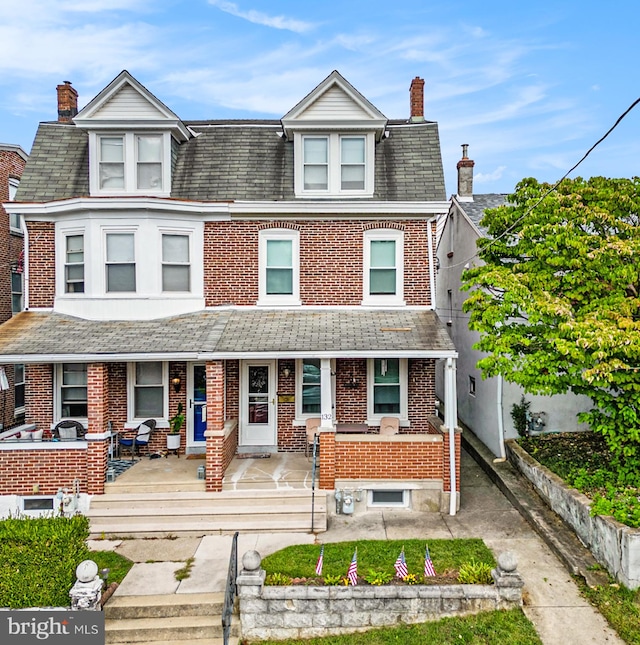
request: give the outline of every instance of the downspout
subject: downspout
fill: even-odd
[[[452,516],[456,515],[457,505],[456,470],[455,447],[455,430],[457,423],[456,391],[455,359],[447,357],[445,371],[445,424],[448,430],[449,438],[449,457],[450,479],[450,507],[449,514]]]
[[[427,224],[428,255],[429,269],[430,300],[431,307],[432,311],[436,309],[435,294],[435,271],[433,254],[432,233],[432,224],[433,220],[429,220]]]
[[[23,251],[24,255],[23,264],[23,298],[24,310],[29,310],[29,236],[24,215],[21,213],[21,222],[23,233]]]
[[[499,443],[500,456],[493,462],[502,462],[506,461],[506,454],[504,440],[503,402],[503,379],[502,375],[498,375],[497,392],[497,417],[498,421]]]

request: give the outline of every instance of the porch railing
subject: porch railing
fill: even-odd
[[[228,645],[231,627],[231,624],[237,592],[236,583],[238,563],[237,546],[239,533],[235,532],[232,540],[231,549],[225,593],[222,615],[223,644]]]

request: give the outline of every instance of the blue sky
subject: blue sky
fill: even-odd
[[[280,118],[335,68],[389,118],[406,118],[409,114],[409,83],[414,76],[425,78],[425,117],[439,123],[448,194],[456,191],[456,165],[463,143],[469,144],[469,156],[476,161],[474,192],[510,192],[524,176],[552,182],[561,177],[640,95],[640,37],[640,3],[635,0],[537,0],[527,3],[510,0],[421,1],[335,0],[296,2],[285,0],[109,0],[23,0],[18,4],[0,1],[0,142],[20,144],[28,153],[39,121],[56,120],[56,84],[71,80],[83,106],[125,68],[184,120],[215,118]],[[572,175],[639,176],[640,109],[638,105]]]

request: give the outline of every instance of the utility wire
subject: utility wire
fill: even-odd
[[[528,215],[550,194],[556,190],[561,183],[571,173],[590,155],[592,151],[612,133],[620,123],[640,102],[640,96],[619,116],[615,122],[603,136],[592,145],[577,163],[573,166],[529,208],[501,234],[497,237],[490,240],[484,250],[489,248],[509,233]],[[478,257],[478,252],[471,257],[456,264],[443,268],[448,269],[452,269],[465,264]]]

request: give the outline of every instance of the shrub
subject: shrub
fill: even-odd
[[[368,583],[372,585],[378,586],[386,584],[390,582],[393,578],[393,574],[383,571],[379,571],[369,570],[368,574],[364,576],[364,580]]]
[[[491,575],[491,567],[485,563],[473,560],[469,563],[462,564],[459,570],[458,581],[462,584],[493,584],[493,579]]]
[[[273,586],[289,586],[292,582],[292,578],[282,573],[277,572],[267,575],[265,579],[265,584]]]
[[[529,435],[528,426],[528,421],[527,417],[531,402],[525,399],[524,395],[521,395],[520,404],[512,404],[511,416],[516,430],[521,437],[525,437]]]
[[[0,521],[0,606],[14,609],[30,607],[68,607],[70,602],[68,594],[76,579],[75,570],[80,562],[91,558],[85,542],[89,535],[88,518],[78,515],[73,517],[21,518],[11,518]]]

